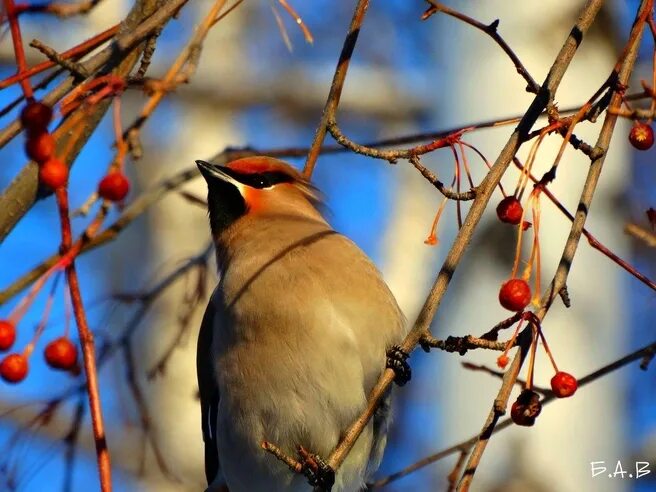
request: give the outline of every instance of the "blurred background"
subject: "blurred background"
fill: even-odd
[[[196,269],[175,283],[139,318],[142,303],[117,301],[117,296],[148,291],[191,257],[201,254],[210,242],[206,211],[171,192],[107,246],[83,256],[78,263],[88,316],[100,346],[110,346],[131,332],[129,350],[116,350],[103,359],[100,382],[116,491],[197,491],[205,487],[195,371],[195,342],[203,309],[185,309],[186,295],[198,280]],[[134,184],[129,201],[167,177],[230,146],[255,146],[258,150],[311,144],[355,2],[316,1],[291,3],[315,36],[312,46],[275,1],[246,1],[210,32],[193,81],[170,94],[143,131],[144,158],[126,166]],[[422,23],[419,19],[427,5],[422,1],[392,0],[372,3],[358,43],[338,113],[341,128],[358,143],[521,115],[533,99],[508,59],[487,36],[449,17],[437,15]],[[591,462],[604,461],[613,472],[619,459],[626,470],[645,460],[656,472],[656,378],[633,364],[579,391],[574,398],[547,405],[534,428],[513,427],[493,437],[471,488],[478,491],[656,491],[655,473],[639,479],[591,477]],[[377,263],[410,321],[414,320],[457,230],[455,204],[447,204],[435,247],[423,244],[442,196],[405,161],[394,166],[351,154],[320,156],[313,179],[326,196],[330,223],[361,246]],[[36,348],[28,379],[17,387],[0,384],[0,490],[41,491],[97,489],[95,454],[86,411],[76,446],[66,444],[72,423],[86,399],[78,390],[81,380],[49,371]],[[580,377],[654,340],[654,293],[582,241],[568,283],[572,308],[556,302],[543,324],[560,368]],[[413,383],[396,391],[395,422],[380,475],[385,476],[430,454],[475,435],[480,429],[501,384],[495,377],[462,368],[462,360],[494,367],[497,354],[478,350],[465,355],[417,351],[412,355]],[[515,231],[498,221],[490,206],[433,324],[434,336],[482,334],[507,315],[497,301],[498,286],[509,274],[514,252]],[[618,125],[587,227],[599,240],[652,279],[656,274],[653,252],[630,240],[622,231],[628,221],[645,224],[644,211],[655,204],[653,150],[637,156],[627,144],[628,123]],[[486,24],[500,18],[499,31],[538,82],[542,81],[585,2],[558,0],[520,2],[477,0],[450,4]],[[608,2],[573,61],[556,98],[561,109],[582,104],[607,79],[628,33],[638,2]],[[0,246],[0,288],[6,286],[57,249],[60,231],[53,198],[40,201]],[[64,20],[38,15],[23,17],[24,39],[36,38],[61,51],[123,19],[133,2],[105,0],[86,16]],[[106,117],[75,163],[70,180],[72,208],[80,207],[94,189],[113,155],[111,119]],[[161,34],[149,76],[161,77],[212,3],[199,0],[189,3]],[[541,235],[543,279],[552,278],[571,223],[544,200]],[[551,191],[572,211],[576,206],[589,160],[569,147]],[[445,489],[455,455],[386,486],[389,491],[428,491]],[[510,126],[471,133],[465,138],[493,162],[514,127]],[[2,150],[0,186],[4,190],[25,163],[20,137]],[[454,158],[448,149],[428,155],[422,162],[449,182]],[[41,295],[19,327],[19,345],[30,341],[46,300]],[[539,177],[552,164],[561,139],[549,136],[539,151],[535,172]],[[5,35],[0,45],[1,79],[15,73],[10,36]],[[132,122],[145,98],[139,91],[125,93],[123,122]],[[43,340],[59,337],[63,330],[63,302],[57,302]],[[66,399],[44,426],[31,422],[48,401],[65,395]],[[647,35],[636,77],[651,80],[651,41]],[[536,384],[547,388],[553,372],[542,352],[537,361]],[[575,132],[587,142],[594,142],[601,124],[585,123]],[[272,10],[276,5],[294,47],[288,50]],[[477,182],[484,176],[484,164],[472,153],[467,154]],[[17,97],[18,86],[0,91],[0,107]],[[183,189],[203,197],[205,183],[196,178]],[[511,169],[502,181],[512,191],[519,175]],[[212,258],[206,283],[210,290],[217,281]],[[18,299],[0,307],[0,317],[7,315]],[[41,61],[41,55],[30,49],[29,64]],[[192,316],[188,329],[181,330],[181,317]],[[81,233],[87,219],[77,218],[74,227]]]

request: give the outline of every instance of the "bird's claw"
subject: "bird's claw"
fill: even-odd
[[[400,386],[405,385],[411,378],[411,369],[407,361],[409,354],[398,345],[394,345],[386,352],[386,367],[392,369],[395,373],[394,381]]]
[[[314,490],[326,491],[330,491],[335,481],[335,470],[325,462],[319,455],[310,453],[301,446],[299,449],[299,454],[301,458],[302,470],[303,474],[307,477],[309,484],[316,488]]]

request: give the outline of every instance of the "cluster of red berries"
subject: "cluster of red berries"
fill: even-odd
[[[517,278],[511,278],[502,284],[499,293],[499,300],[501,305],[508,310],[517,312],[522,311],[528,306],[531,300],[531,290],[528,284],[525,280]],[[524,211],[519,199],[513,195],[503,198],[498,205],[496,210],[498,218],[502,222],[513,225],[519,225],[522,220]],[[526,230],[531,224],[524,221],[521,229]]]
[[[542,407],[539,395],[534,391],[530,389],[524,389],[513,404],[511,408],[511,418],[515,424],[522,426],[534,426],[535,420],[540,413]],[[559,370],[551,379],[551,388],[555,396],[559,398],[564,398],[572,396],[576,391],[578,387],[578,382],[576,378],[570,374]]]
[[[39,165],[39,182],[52,190],[65,186],[68,180],[69,171],[67,166],[55,156],[56,145],[53,137],[48,130],[48,126],[53,116],[53,109],[46,104],[36,101],[31,101],[23,109],[20,117],[27,136],[25,147],[26,155]],[[119,171],[110,171],[100,182],[98,188],[98,195],[103,199],[115,202],[121,201],[127,196],[130,186],[129,181],[125,175]]]
[[[551,378],[551,388],[554,395],[558,398],[564,398],[572,396],[578,388],[578,380],[569,373],[559,370],[541,327],[540,319],[532,312],[523,312],[519,318],[519,322],[516,327],[513,335],[507,343],[504,352],[497,358],[497,365],[504,370],[510,360],[507,354],[515,344],[522,326],[526,320],[530,323],[532,330],[532,340],[528,374],[524,389],[512,406],[511,417],[516,424],[524,426],[532,426],[541,410],[540,396],[533,389],[533,381],[535,357],[540,339],[555,371],[555,375]]]
[[[47,363],[51,368],[76,373],[78,370],[78,353],[76,345],[67,337],[63,336],[56,339],[47,344],[44,350],[44,356]],[[16,353],[7,354],[0,362],[0,377],[5,381],[11,383],[18,383],[25,379],[28,373],[28,353]],[[14,323],[8,320],[0,320],[0,351],[8,351],[14,344],[16,337],[16,329]]]
[[[39,180],[42,185],[54,190],[66,185],[68,178],[68,168],[62,161],[55,156],[55,140],[48,130],[48,126],[53,116],[53,109],[46,104],[36,101],[30,101],[22,110],[20,118],[27,137],[25,148],[26,154],[39,165]]]
[[[654,143],[654,133],[650,125],[644,123],[636,122],[629,133],[629,141],[634,148],[644,151],[652,147]]]

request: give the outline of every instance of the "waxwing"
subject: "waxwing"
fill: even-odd
[[[197,364],[208,491],[252,492],[307,491],[314,487],[341,492],[359,491],[379,465],[384,450],[389,419],[389,393],[336,474],[320,458],[327,458],[346,430],[366,408],[368,395],[388,363],[392,347],[403,339],[408,325],[394,298],[371,260],[351,241],[333,230],[318,210],[319,195],[316,189],[287,163],[268,157],[247,157],[222,166],[196,161],[208,185],[209,222],[216,250],[220,279],[207,308],[199,334]],[[306,470],[306,476],[292,473],[286,465],[261,448],[264,441],[275,444],[288,456],[296,457],[300,445],[317,456]],[[407,370],[407,366],[397,358],[393,365]]]

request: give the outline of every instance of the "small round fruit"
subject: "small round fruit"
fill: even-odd
[[[522,218],[523,210],[521,203],[515,196],[507,196],[498,205],[496,210],[498,217],[502,222],[515,225],[519,224]]]
[[[111,201],[116,202],[123,200],[127,195],[129,191],[130,185],[128,178],[125,175],[118,171],[112,171],[105,176],[100,182],[98,188],[98,193],[101,198]]]
[[[39,180],[41,184],[53,190],[55,190],[66,185],[69,171],[65,164],[61,160],[52,157],[39,167]]]
[[[25,106],[21,112],[20,117],[23,126],[29,133],[37,133],[46,131],[48,125],[52,119],[53,111],[51,107],[41,102],[35,101],[31,101]]]
[[[5,381],[11,383],[17,383],[23,380],[27,376],[28,370],[28,363],[27,359],[23,354],[13,353],[6,356],[0,363],[0,376]]]
[[[508,355],[504,354],[503,354],[499,356],[497,360],[497,364],[499,368],[504,369],[507,365],[509,361],[509,359]]]
[[[559,398],[564,398],[572,396],[576,391],[578,387],[578,382],[576,378],[570,374],[562,371],[560,371],[555,374],[551,380],[551,387],[555,396]]]
[[[49,366],[55,369],[66,370],[73,370],[77,365],[77,361],[78,357],[77,348],[73,342],[66,337],[60,337],[50,342],[46,347],[44,351],[45,360]]]
[[[521,311],[527,307],[531,300],[531,291],[527,282],[522,279],[512,278],[502,284],[499,294],[499,300],[501,305],[505,308],[511,311]]]
[[[69,371],[73,369],[77,366],[77,348],[73,342],[67,337],[61,337],[55,339],[47,345],[44,351],[44,355],[49,366],[55,369],[61,369],[65,371]]]
[[[55,151],[55,141],[52,135],[47,132],[41,132],[29,136],[26,142],[25,148],[27,156],[38,163],[43,164],[53,156]]]
[[[639,150],[646,150],[652,147],[654,140],[654,134],[651,126],[644,123],[636,123],[632,128],[629,135],[629,140],[631,144],[634,147]]]
[[[0,350],[5,351],[9,349],[14,343],[16,338],[16,332],[15,325],[11,321],[7,320],[0,320]]]
[[[536,419],[540,413],[542,407],[539,396],[538,394],[531,390],[523,390],[511,407],[511,418],[515,424],[522,426],[530,426],[534,425]]]

